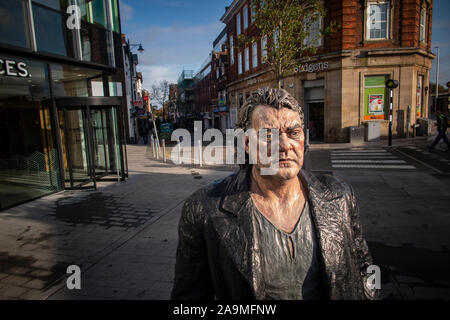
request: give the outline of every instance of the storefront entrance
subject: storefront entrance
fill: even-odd
[[[324,101],[325,97],[324,90],[324,79],[317,79],[319,80],[304,81],[304,102],[306,107],[305,112],[306,123],[307,133],[307,138],[308,142],[324,142]]]
[[[308,103],[309,115],[309,133],[310,141],[324,141],[324,102],[315,102],[313,103]]]
[[[121,128],[118,109],[120,105],[120,100],[115,98],[105,98],[71,98],[57,99],[58,116],[63,154],[63,174],[66,189],[89,188],[96,187],[96,182],[100,180],[119,180],[124,179],[126,172],[126,155],[125,145],[121,143],[119,128]]]

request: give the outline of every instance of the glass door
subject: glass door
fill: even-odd
[[[59,121],[64,163],[64,178],[66,188],[75,188],[96,187],[96,181],[116,181],[125,179],[126,174],[124,170],[126,157],[121,140],[121,125],[119,112],[120,100],[112,98],[61,98],[57,99]]]
[[[80,187],[87,184],[94,182],[92,174],[92,162],[89,156],[89,140],[88,115],[85,108],[65,108],[58,111],[59,115],[60,129],[62,141],[64,164],[64,173],[66,188]]]

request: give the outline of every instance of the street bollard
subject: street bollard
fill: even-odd
[[[198,140],[199,152],[199,164],[201,168],[202,166],[202,141],[200,140]]]
[[[155,157],[155,142],[152,134],[151,138],[152,148],[152,155],[154,159]]]
[[[165,139],[162,139],[163,149],[163,161],[166,162],[166,152],[165,143]]]
[[[179,139],[179,137],[177,141],[178,141],[177,148],[178,146],[178,164],[181,164],[181,143]]]
[[[159,156],[160,154],[159,149],[160,151],[159,144],[159,139],[155,139],[156,145],[155,143],[156,151],[156,159],[159,160]]]

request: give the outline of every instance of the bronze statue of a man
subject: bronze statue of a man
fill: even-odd
[[[274,174],[266,175],[261,174],[262,169],[268,165],[257,159],[255,164],[246,164],[236,173],[197,191],[187,199],[183,207],[179,227],[179,236],[172,299],[303,299],[375,299],[377,290],[369,285],[367,279],[371,274],[366,270],[372,262],[366,242],[363,237],[353,191],[347,184],[329,175],[316,176],[302,168],[304,160],[304,122],[303,110],[292,96],[283,89],[262,89],[248,99],[240,110],[237,127],[244,129],[278,129],[279,151],[278,168]],[[258,135],[257,144],[271,144],[271,134],[262,137]],[[245,150],[249,153],[249,138],[245,139]]]

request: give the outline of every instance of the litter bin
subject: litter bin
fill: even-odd
[[[368,141],[379,141],[380,139],[380,122],[378,121],[369,121],[365,123],[365,140]]]

